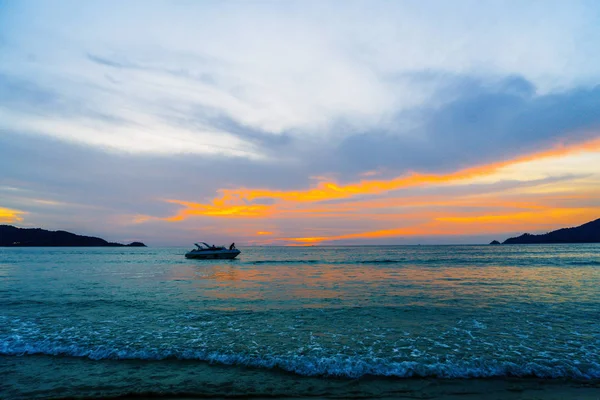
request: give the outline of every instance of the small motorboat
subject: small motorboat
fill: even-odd
[[[185,254],[185,258],[198,259],[233,259],[238,256],[241,252],[232,244],[229,249],[228,249],[223,246],[218,246],[210,245],[204,242],[199,242],[203,245],[196,243],[197,248],[190,251]]]

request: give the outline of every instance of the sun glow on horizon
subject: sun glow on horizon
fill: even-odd
[[[100,0],[81,2],[8,2],[1,8],[0,134],[0,223],[89,231],[176,246],[194,236],[215,242],[264,245],[412,243],[482,241],[523,231],[535,233],[582,223],[600,213],[600,69],[598,4],[589,1],[559,2],[550,7],[542,2],[496,3],[478,2],[462,8],[450,2],[357,2],[348,7],[338,2],[243,2],[149,2],[120,4],[118,18],[114,18],[114,7]]]
[[[425,174],[414,172],[387,180],[366,179],[343,185],[330,181],[319,181],[315,187],[304,190],[285,191],[245,188],[219,190],[221,196],[206,204],[172,199],[167,201],[184,207],[174,215],[157,219],[170,222],[179,222],[195,217],[242,219],[247,222],[254,221],[245,236],[269,236],[264,243],[311,244],[344,240],[418,236],[448,236],[511,232],[522,229],[543,229],[548,226],[559,226],[585,222],[600,215],[600,205],[577,206],[577,202],[593,202],[599,192],[592,183],[600,183],[600,178],[589,164],[583,169],[577,162],[580,157],[587,157],[600,163],[600,137],[583,142],[568,145],[558,144],[549,149],[503,161],[486,164],[442,174]],[[285,234],[285,229],[278,234],[254,228],[266,221],[275,226],[279,220],[311,220],[330,224],[322,230],[325,234],[314,236],[290,236]],[[563,171],[574,172],[579,171],[581,176],[556,177],[542,172],[555,165],[560,165]],[[336,228],[336,221],[356,222],[356,227]],[[504,182],[519,183],[514,187],[493,187]],[[422,194],[423,190],[446,190],[438,194]],[[593,179],[581,188],[577,188],[577,181]],[[571,163],[575,164],[575,168],[564,168]],[[417,195],[406,191],[422,191]],[[468,191],[461,194],[459,188]]]

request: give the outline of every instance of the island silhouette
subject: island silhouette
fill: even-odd
[[[572,243],[600,243],[600,218],[576,227],[564,228],[549,232],[545,234],[533,235],[535,234],[525,233],[520,236],[506,239],[502,244],[549,244]],[[496,240],[489,244],[500,244]]]
[[[100,247],[147,247],[144,243],[138,242],[134,242],[127,244],[116,243],[107,241],[98,237],[84,236],[61,230],[57,231],[51,231],[38,228],[20,228],[10,225],[0,225],[0,246],[5,247]]]

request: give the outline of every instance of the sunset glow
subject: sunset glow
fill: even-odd
[[[0,207],[0,223],[11,223],[23,221],[23,217],[22,216],[26,212],[6,208],[2,207]]]
[[[68,2],[59,6],[23,1],[3,6],[0,80],[0,223],[94,233],[114,241],[135,240],[166,245],[188,244],[199,240],[246,245],[485,243],[525,232],[537,233],[577,225],[600,217],[600,72],[594,37],[599,34],[592,4],[558,4],[550,10],[542,4],[498,5],[492,13],[485,4],[463,8],[440,2],[436,13],[424,4],[384,3],[340,7],[334,3],[236,3],[235,8],[219,2],[130,4],[121,6],[118,20],[103,2]]]
[[[588,0],[485,1],[469,0],[84,0],[0,0],[0,354],[1,398],[247,398],[490,398],[590,398],[600,390],[600,341],[600,113],[600,2]]]
[[[264,189],[221,189],[222,196],[214,199],[212,205],[174,200],[168,202],[185,206],[175,215],[164,219],[173,223],[197,216],[266,220],[281,219],[285,220],[318,218],[371,221],[374,226],[391,226],[385,229],[363,230],[352,233],[335,234],[335,229],[326,229],[329,233],[323,236],[291,237],[271,237],[265,243],[295,245],[330,243],[350,239],[386,238],[413,236],[446,236],[506,233],[530,229],[542,230],[546,228],[576,225],[596,218],[600,211],[599,204],[586,207],[578,207],[578,202],[594,202],[600,193],[596,190],[581,190],[576,184],[583,179],[591,179],[600,184],[600,175],[593,164],[579,172],[586,174],[585,178],[578,177],[556,183],[539,183],[540,176],[531,176],[528,172],[536,169],[536,164],[543,162],[549,165],[564,165],[569,163],[568,156],[574,156],[575,163],[578,156],[594,156],[600,164],[600,138],[570,145],[559,144],[547,150],[520,156],[514,159],[465,169],[445,174],[425,174],[415,173],[386,180],[363,180],[343,185],[333,182],[319,182],[316,187],[302,191],[275,191]],[[457,186],[474,188],[470,194],[423,195],[402,197],[402,190],[417,187],[425,189]],[[514,194],[512,188],[491,191],[480,182],[492,183],[501,182],[512,175],[526,186],[518,188],[522,194]],[[529,195],[525,192],[542,186],[546,188],[543,195]],[[257,199],[270,201],[270,205],[251,205]],[[257,231],[258,236],[274,234]],[[398,224],[407,226],[393,227]]]

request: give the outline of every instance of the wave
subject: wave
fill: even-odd
[[[342,261],[320,260],[311,259],[305,260],[300,259],[298,260],[260,260],[249,262],[249,264],[256,265],[261,265],[265,264],[269,265],[288,264],[337,264],[335,265],[342,264],[348,265],[357,264],[395,264],[404,263],[408,260],[383,259],[365,260],[356,260],[354,261],[350,260]]]
[[[70,357],[84,357],[93,360],[145,360],[150,361],[173,360],[192,360],[225,365],[233,365],[271,369],[278,369],[304,376],[312,376],[354,378],[369,376],[408,378],[412,377],[427,378],[477,378],[510,377],[569,378],[588,380],[600,378],[600,363],[590,363],[586,367],[569,364],[567,359],[564,364],[546,365],[529,361],[521,363],[491,359],[475,358],[468,360],[444,361],[432,363],[423,363],[416,361],[398,361],[377,357],[368,357],[341,355],[329,356],[283,355],[256,355],[200,350],[173,350],[114,348],[103,346],[87,348],[76,345],[57,345],[47,342],[28,344],[29,343],[2,342],[0,346],[0,355],[9,356],[42,355]]]
[[[259,260],[251,262],[249,264],[257,265],[268,264],[312,264],[323,263],[330,264],[333,262],[322,260]]]
[[[581,266],[600,266],[600,261],[590,260],[588,261],[576,261],[568,262],[568,265]]]
[[[497,260],[459,259],[453,259],[447,262],[442,259],[415,259],[411,258],[397,259],[390,259],[385,258],[381,259],[342,260],[311,259],[259,260],[246,262],[247,264],[256,265],[316,264],[339,265],[353,265],[370,264],[374,265],[383,264],[414,265],[433,266],[442,264],[445,266],[457,265],[455,266],[478,266],[497,265]],[[559,260],[544,260],[544,262],[527,260],[520,260],[518,265],[532,267],[538,266],[540,267],[569,265],[570,266],[600,266],[600,261],[591,260],[587,261],[578,261],[562,262]]]

